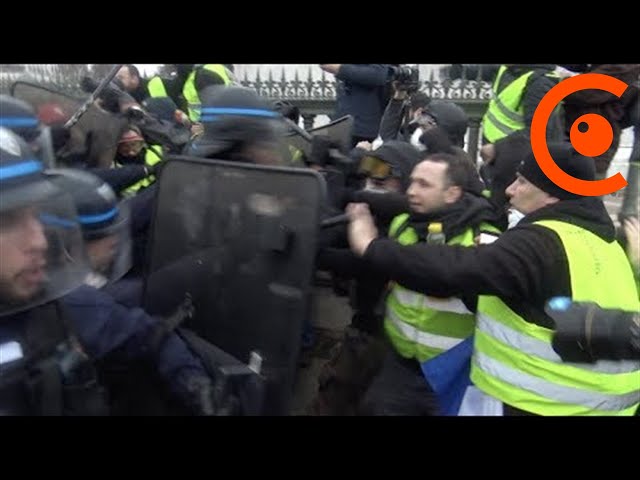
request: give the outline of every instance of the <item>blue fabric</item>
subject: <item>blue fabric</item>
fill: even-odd
[[[336,108],[332,120],[348,115],[354,116],[353,136],[374,139],[378,134],[380,122],[386,106],[382,100],[382,93],[389,77],[389,64],[342,64],[337,75]]]
[[[84,285],[71,292],[61,299],[67,309],[70,321],[82,344],[93,359],[100,359],[116,349],[121,348],[126,357],[131,359],[148,358],[154,362],[158,372],[173,393],[184,399],[188,406],[191,401],[190,380],[193,376],[204,377],[209,376],[199,358],[193,354],[178,334],[170,333],[157,351],[149,350],[148,339],[158,319],[150,316],[141,308],[128,308],[118,303],[106,292]]]
[[[423,373],[436,394],[442,415],[453,416],[457,414],[467,387],[471,385],[470,374],[471,359],[473,350],[473,336],[470,336],[461,343],[437,356],[421,364]]]

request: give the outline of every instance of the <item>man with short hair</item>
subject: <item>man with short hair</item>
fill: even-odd
[[[457,295],[447,295],[436,290],[427,295],[398,281],[392,270],[374,269],[392,280],[391,289],[387,297],[384,329],[392,347],[379,374],[365,396],[362,413],[377,415],[435,415],[439,413],[436,395],[422,372],[422,364],[443,354],[465,341],[473,333],[476,299],[461,292]],[[438,242],[469,248],[483,232],[498,236],[497,216],[490,204],[477,190],[477,173],[466,158],[453,154],[437,153],[429,155],[413,169],[407,193],[410,211],[396,217],[391,224],[387,241],[396,245],[422,245]],[[408,259],[399,259],[406,268]]]
[[[116,74],[116,83],[126,92],[133,97],[133,98],[137,103],[141,103],[148,95],[147,80],[143,79],[138,68],[132,64],[124,64]]]

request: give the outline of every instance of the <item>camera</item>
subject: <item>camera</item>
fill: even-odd
[[[553,337],[552,346],[558,355],[566,362],[592,363],[598,360],[640,360],[640,313],[634,312],[610,309],[604,309],[591,302],[574,302],[565,297],[557,297],[550,300],[545,307],[545,312],[556,322],[556,330]]]
[[[419,80],[419,69],[415,66],[401,65],[391,66],[391,81],[397,82],[397,89],[406,91],[412,93],[418,90],[420,85]]]

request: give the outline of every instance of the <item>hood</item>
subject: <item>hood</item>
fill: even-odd
[[[416,164],[421,160],[422,156],[421,152],[412,145],[406,142],[393,140],[385,142],[378,148],[370,152],[370,156],[377,158],[392,166],[393,175],[399,177],[404,192],[409,186],[411,173]]]

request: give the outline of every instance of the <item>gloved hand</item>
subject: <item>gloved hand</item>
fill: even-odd
[[[61,125],[55,125],[50,127],[51,136],[53,149],[55,153],[56,152],[64,147],[68,141],[70,137],[70,131],[65,127]]]
[[[115,114],[120,113],[120,101],[121,93],[116,90],[112,88],[107,87],[101,92],[100,97],[102,103],[102,107],[109,112]]]
[[[189,379],[188,388],[191,396],[189,408],[195,415],[202,416],[212,416],[216,414],[213,398],[214,393],[213,382],[208,377],[200,376],[195,376]]]
[[[146,114],[143,109],[138,106],[130,106],[125,112],[125,116],[131,121],[140,121],[144,119]]]
[[[326,164],[331,163],[331,155],[330,153],[331,149],[338,148],[335,142],[325,136],[312,136],[312,145],[311,152],[308,159],[308,163],[324,167]]]
[[[161,161],[151,166],[145,165],[148,175],[146,176],[155,176],[157,180],[160,176],[161,172],[166,164],[166,162],[165,161]]]
[[[189,379],[188,387],[192,396],[190,408],[196,416],[228,416],[237,415],[239,411],[239,400],[233,395],[232,395],[226,384],[216,384],[208,377],[198,375]]]

